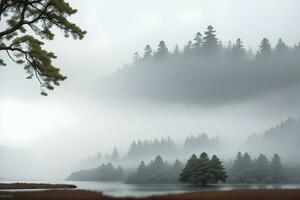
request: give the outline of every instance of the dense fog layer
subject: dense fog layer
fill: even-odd
[[[70,4],[79,10],[73,21],[89,32],[83,41],[66,40],[58,30],[53,41],[45,42],[45,46],[57,55],[56,64],[68,78],[45,98],[40,96],[40,88],[37,80],[27,80],[22,66],[13,64],[5,54],[0,54],[9,66],[0,69],[0,178],[33,179],[66,178],[74,171],[104,165],[101,169],[106,169],[110,161],[117,171],[120,164],[124,168],[133,168],[138,166],[143,159],[147,166],[159,154],[172,166],[178,158],[183,163],[194,153],[198,155],[206,150],[211,156],[214,152],[222,159],[234,159],[238,151],[249,152],[255,159],[261,153],[266,155],[270,161],[274,153],[278,153],[285,163],[296,163],[298,139],[300,98],[299,91],[299,51],[300,31],[291,19],[298,19],[300,2],[296,0],[276,1],[271,0],[246,2],[233,0],[219,1],[215,0],[191,1],[178,0],[150,1],[132,0],[124,2],[119,0],[105,1],[93,0],[88,4],[82,1],[70,0]],[[216,148],[210,148],[204,145],[197,149],[184,145],[188,137],[194,141],[201,133],[206,133],[210,141],[218,138]],[[134,154],[131,146],[134,140],[139,150],[145,148],[156,148],[150,153]],[[167,140],[169,153],[152,144],[162,139]],[[205,40],[208,25],[214,26],[215,40]],[[111,155],[116,146],[120,159],[111,160]],[[151,54],[145,54],[144,49],[148,43],[152,50]],[[195,40],[198,32],[201,32],[201,41]]]
[[[101,85],[110,97],[123,99],[124,97],[135,98],[139,98],[150,101],[174,103],[209,105],[217,106],[223,104],[236,103],[263,96],[268,96],[272,93],[295,86],[299,87],[299,63],[300,47],[298,43],[290,47],[281,39],[279,39],[274,49],[267,38],[263,38],[255,54],[251,49],[246,49],[243,42],[239,37],[234,43],[230,42],[225,46],[218,37],[215,30],[212,26],[208,26],[203,35],[199,31],[196,35],[193,42],[189,41],[181,50],[177,45],[173,51],[169,50],[167,45],[163,40],[159,44],[157,50],[152,50],[151,45],[146,46],[141,57],[137,51],[135,54],[133,65],[126,66],[114,73],[107,81],[102,83]],[[103,93],[101,89],[98,92]]]

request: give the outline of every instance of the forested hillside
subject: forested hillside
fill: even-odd
[[[249,138],[247,143],[248,149],[255,152],[264,150],[265,153],[271,154],[277,152],[284,156],[287,161],[294,163],[300,163],[299,151],[295,150],[299,148],[300,134],[299,129],[300,131],[300,119],[296,119],[290,118],[286,120],[264,132],[263,134],[259,135],[254,135]]]
[[[137,164],[142,160],[146,161],[150,161],[154,157],[158,155],[168,158],[168,160],[174,160],[178,158],[184,158],[188,155],[192,153],[199,153],[205,151],[212,151],[216,152],[221,150],[221,143],[218,137],[210,137],[205,133],[200,134],[187,136],[183,141],[179,141],[179,144],[175,142],[171,137],[165,138],[149,140],[134,140],[125,152],[120,152],[116,146],[111,153],[104,154],[100,152],[92,156],[83,159],[80,165],[80,168],[90,168],[98,166],[103,163],[111,162],[121,164],[121,165],[126,164],[133,163],[133,167]]]
[[[215,105],[226,103],[239,101],[269,94],[272,92],[300,84],[300,68],[298,64],[300,61],[300,44],[292,46],[287,46],[282,39],[278,39],[276,46],[272,46],[268,38],[262,38],[259,47],[248,48],[239,37],[233,42],[224,43],[217,37],[215,29],[210,25],[203,35],[199,32],[182,48],[176,45],[174,50],[168,47],[165,41],[161,41],[155,50],[148,44],[145,48],[143,53],[134,53],[134,62],[130,65],[126,65],[107,79],[108,83],[103,85],[103,90],[107,90],[115,100],[121,96],[134,97],[138,99],[146,99],[152,101],[191,103]]]

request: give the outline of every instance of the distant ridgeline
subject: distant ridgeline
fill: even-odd
[[[194,103],[207,104],[211,105],[225,103],[269,94],[270,92],[296,86],[300,83],[300,43],[293,46],[287,46],[283,40],[279,39],[275,47],[271,46],[270,41],[266,38],[262,39],[257,52],[253,52],[250,48],[246,49],[241,39],[238,39],[234,42],[229,42],[226,46],[217,38],[216,32],[212,26],[209,26],[202,36],[201,32],[196,33],[195,38],[189,42],[181,49],[176,45],[173,51],[170,51],[164,41],[160,42],[155,52],[150,45],[146,45],[142,57],[137,51],[134,55],[134,60],[131,65],[127,65],[120,69],[107,79],[108,84],[99,84],[104,94],[106,89],[110,94],[104,96],[109,96],[116,100],[121,98],[115,98],[115,96],[130,97],[136,97],[152,101]]]
[[[178,156],[183,155],[188,155],[194,153],[199,153],[205,151],[212,151],[217,152],[220,148],[220,142],[218,137],[210,138],[204,133],[197,136],[192,135],[187,137],[182,145],[177,145],[171,138],[161,139],[148,140],[140,141],[142,140],[133,141],[130,146],[126,154],[122,156],[119,152],[117,148],[115,147],[112,153],[103,155],[99,153],[94,156],[89,157],[83,160],[80,167],[86,168],[95,167],[102,163],[112,162],[121,164],[125,162],[133,162],[137,163],[141,160],[147,161],[151,159],[157,155],[161,155],[165,157],[169,158],[169,160],[175,160]]]
[[[261,135],[254,135],[250,137],[247,142],[247,146],[250,152],[264,152],[270,155],[276,152],[283,156],[287,161],[295,163],[300,163],[299,149],[300,139],[300,120],[298,119],[289,118],[272,128],[266,131]]]

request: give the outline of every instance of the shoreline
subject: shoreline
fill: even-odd
[[[125,200],[134,200],[138,199],[145,200],[207,200],[227,200],[231,199],[252,200],[300,200],[300,189],[249,189],[241,190],[219,191],[211,191],[195,192],[179,194],[165,195],[145,197],[113,197],[104,195],[100,192],[85,190],[71,190],[65,189],[61,190],[55,189],[51,190],[37,191],[24,191],[0,192],[0,199],[33,200],[37,200],[41,199],[46,200],[61,200],[65,199],[72,200],[118,200],[118,199]]]
[[[0,190],[16,190],[21,189],[19,190],[30,189],[74,189],[78,187],[76,185],[68,184],[58,184],[40,183],[0,183]]]

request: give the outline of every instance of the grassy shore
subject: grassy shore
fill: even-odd
[[[75,185],[65,184],[54,184],[36,183],[0,183],[0,189],[35,189],[72,189],[77,187]]]
[[[244,190],[222,191],[197,192],[184,194],[170,195],[141,198],[139,199],[143,200],[300,200],[300,190],[292,190],[272,189],[268,190],[264,189],[260,189],[258,190]],[[129,197],[123,198],[110,197],[102,195],[101,193],[83,190],[46,190],[48,191],[25,192],[0,192],[0,200],[2,195],[5,199],[26,200],[134,200],[139,198],[133,198]]]

